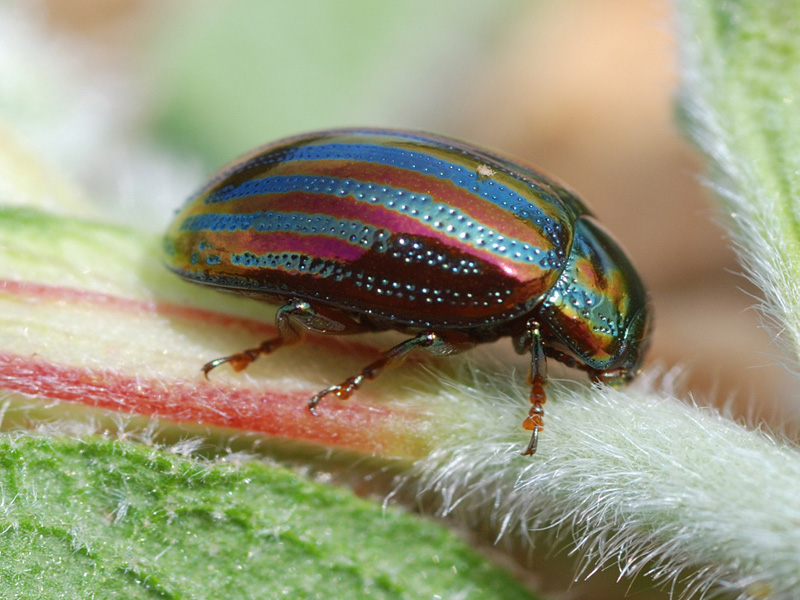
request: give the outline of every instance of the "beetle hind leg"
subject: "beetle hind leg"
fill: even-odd
[[[466,336],[452,331],[444,334],[427,331],[400,343],[386,351],[382,356],[362,369],[360,373],[349,378],[340,384],[331,386],[317,393],[308,403],[309,411],[315,416],[319,416],[315,408],[324,397],[332,394],[343,400],[348,398],[367,380],[374,380],[384,369],[398,366],[412,351],[420,349],[435,355],[445,355],[454,354],[470,348],[476,344]]]
[[[306,330],[323,334],[349,334],[364,330],[363,326],[340,314],[315,307],[303,300],[293,299],[278,309],[275,319],[275,325],[278,331],[278,336],[265,341],[257,347],[251,348],[238,353],[216,359],[204,364],[202,370],[207,379],[210,371],[223,364],[230,364],[236,372],[241,371],[263,354],[270,354],[282,346],[293,345],[301,341]]]
[[[531,363],[530,382],[531,387],[530,396],[531,407],[528,416],[523,422],[523,428],[532,432],[530,442],[522,455],[534,455],[537,449],[539,433],[544,427],[544,404],[546,400],[545,386],[547,381],[546,366],[546,361],[539,322],[531,320],[527,323],[526,336],[530,342]]]

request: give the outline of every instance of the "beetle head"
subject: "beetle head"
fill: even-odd
[[[595,372],[594,380],[616,387],[629,383],[640,372],[643,361],[650,344],[649,336],[652,325],[652,314],[649,308],[649,303],[645,303],[633,317],[623,338],[623,342],[615,361],[610,368]]]
[[[599,381],[613,385],[622,384],[632,379],[638,373],[649,343],[649,334],[651,327],[651,314],[648,296],[640,279],[629,260],[618,244],[593,218],[584,215],[576,221],[572,247],[565,267],[558,279],[538,308],[538,316],[552,333],[551,346],[575,359]]]

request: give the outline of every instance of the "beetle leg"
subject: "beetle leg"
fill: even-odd
[[[544,427],[544,405],[546,401],[545,386],[547,381],[546,366],[546,360],[539,323],[533,320],[527,322],[526,335],[530,341],[531,363],[531,369],[529,377],[531,387],[530,398],[531,406],[528,417],[523,421],[523,428],[532,432],[530,442],[522,455],[533,455],[537,449],[539,433]]]
[[[236,354],[218,358],[208,362],[202,367],[202,371],[207,380],[210,372],[217,367],[223,364],[228,363],[238,372],[243,370],[261,354],[267,354],[272,352],[281,346],[290,343],[280,336],[262,342],[258,347],[248,349]]]
[[[267,340],[258,346],[235,354],[213,360],[205,364],[201,369],[207,378],[210,371],[223,364],[229,363],[235,371],[242,371],[260,355],[273,352],[282,346],[296,344],[303,339],[305,330],[321,333],[335,334],[340,333],[353,333],[364,328],[357,323],[340,314],[336,315],[330,314],[326,311],[314,308],[308,302],[294,299],[278,309],[275,319],[275,325],[278,331],[278,336]]]
[[[323,398],[330,394],[334,394],[340,399],[346,399],[367,380],[374,380],[384,369],[397,366],[414,350],[420,349],[435,355],[449,355],[463,351],[476,345],[466,335],[453,332],[443,334],[432,332],[422,332],[416,336],[400,343],[386,351],[381,358],[374,361],[361,370],[359,374],[351,377],[340,384],[331,386],[316,394],[308,403],[309,411],[317,417],[316,407]]]

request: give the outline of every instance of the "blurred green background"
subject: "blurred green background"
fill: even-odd
[[[206,157],[212,164],[220,164],[243,150],[296,132],[340,126],[366,125],[458,130],[459,116],[468,106],[475,80],[491,69],[490,60],[525,5],[519,0],[502,0],[490,3],[466,3],[455,0],[391,2],[306,0],[299,2],[267,2],[252,0],[232,3],[196,3],[171,6],[144,38],[148,41],[144,62],[154,100],[152,124],[163,139]]]

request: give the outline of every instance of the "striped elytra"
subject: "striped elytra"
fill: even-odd
[[[231,292],[251,295],[280,306],[277,318],[279,336],[251,350],[207,363],[205,373],[226,361],[241,370],[258,355],[299,340],[303,329],[336,335],[391,328],[413,335],[355,376],[314,396],[311,411],[327,393],[345,398],[383,368],[395,365],[411,350],[422,349],[438,354],[455,352],[508,335],[518,351],[532,353],[532,408],[524,426],[534,432],[526,453],[533,454],[542,424],[546,355],[586,371],[595,379],[619,384],[637,373],[647,343],[650,320],[647,293],[625,254],[572,193],[536,171],[489,152],[441,136],[390,130],[340,130],[314,133],[287,139],[259,148],[220,171],[178,213],[164,240],[168,266],[185,279]]]

